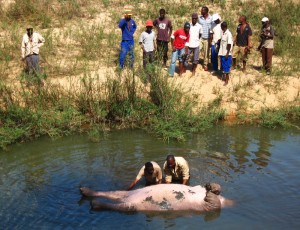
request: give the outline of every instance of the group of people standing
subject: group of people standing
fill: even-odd
[[[195,75],[196,69],[199,62],[200,51],[202,52],[203,60],[203,70],[208,72],[208,63],[211,62],[212,66],[212,75],[221,70],[223,71],[224,80],[226,86],[228,84],[230,71],[231,67],[236,68],[238,54],[242,56],[243,65],[242,70],[246,72],[246,65],[249,53],[252,46],[251,42],[252,30],[250,26],[247,22],[246,16],[239,16],[239,24],[236,31],[236,35],[234,38],[228,29],[225,21],[221,22],[221,17],[217,13],[210,16],[208,7],[204,6],[201,10],[201,16],[194,12],[191,16],[191,22],[186,22],[183,27],[173,32],[173,28],[171,20],[167,17],[165,9],[160,9],[159,13],[159,17],[154,20],[147,20],[145,25],[147,29],[139,36],[139,43],[143,53],[143,67],[145,68],[157,58],[162,64],[163,68],[167,70],[168,51],[170,42],[172,51],[170,64],[168,72],[170,77],[174,77],[175,69],[177,60],[179,60],[179,76],[182,76],[192,58],[192,75]],[[131,18],[132,14],[132,8],[127,5],[124,9],[124,17],[120,20],[118,25],[122,32],[122,40],[120,46],[119,68],[124,69],[126,56],[128,55],[130,59],[130,67],[133,68],[134,56],[134,34],[137,28],[135,21]],[[38,33],[33,31],[33,26],[27,26],[27,32],[23,36],[21,48],[22,52],[22,58],[26,63],[26,69],[28,73],[40,74],[39,59],[39,48],[45,43],[45,39]],[[268,17],[262,18],[262,27],[260,35],[261,42],[258,49],[262,54],[263,69],[269,74],[271,70],[274,42],[274,28],[270,25]],[[153,29],[154,26],[157,30],[157,36]]]
[[[174,76],[177,59],[179,62],[179,76],[182,76],[191,58],[192,66],[192,74],[194,77],[199,60],[200,52],[202,52],[203,60],[202,65],[204,71],[208,71],[208,63],[211,62],[212,66],[211,74],[216,74],[219,70],[223,70],[225,85],[228,85],[230,71],[231,67],[236,69],[238,55],[241,55],[243,64],[242,71],[246,72],[246,65],[250,51],[252,47],[251,41],[252,31],[245,15],[239,16],[239,24],[236,31],[236,36],[233,37],[232,33],[228,29],[227,22],[221,21],[221,17],[217,13],[210,16],[208,7],[202,7],[200,16],[196,13],[192,13],[191,22],[186,22],[183,27],[173,32],[173,28],[171,20],[167,18],[165,9],[160,9],[158,19],[146,21],[146,30],[140,36],[139,43],[143,52],[143,66],[146,70],[148,63],[152,63],[155,58],[154,52],[157,51],[157,58],[162,61],[163,68],[167,69],[168,49],[170,43],[172,51],[170,64],[168,72],[170,77]],[[122,37],[120,57],[120,67],[124,68],[124,54],[130,53],[130,65],[132,68],[134,57],[133,51],[134,45],[134,39],[133,35],[136,29],[136,25],[134,21],[131,17],[132,13],[129,8],[125,8],[124,18],[120,21],[119,26],[122,31]],[[258,49],[262,52],[263,67],[270,75],[272,60],[274,31],[270,25],[268,18],[264,17],[262,21],[261,44]],[[130,43],[127,35],[129,29],[131,32]],[[154,26],[157,30],[157,35],[153,30]],[[130,46],[123,45],[129,42]]]
[[[172,155],[168,155],[165,162],[164,161],[163,169],[165,176],[163,181],[163,176],[162,171],[160,167],[157,163],[153,161],[149,162],[146,162],[144,166],[140,170],[136,177],[129,186],[127,190],[131,190],[138,182],[143,176],[146,182],[145,186],[160,184],[163,182],[168,184],[171,183],[180,183],[186,185],[188,185],[190,177],[189,166],[187,161],[182,157]]]

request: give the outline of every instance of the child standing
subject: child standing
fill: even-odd
[[[139,41],[140,46],[143,51],[143,67],[145,71],[147,68],[148,63],[153,63],[154,59],[155,43],[155,34],[152,30],[153,26],[153,22],[151,20],[147,20],[146,23],[146,29],[145,31],[141,33]]]
[[[220,41],[220,47],[218,55],[221,57],[221,64],[225,77],[225,81],[224,85],[227,85],[229,80],[230,69],[232,64],[232,54],[233,42],[233,38],[231,33],[227,28],[227,24],[226,22],[222,22],[221,24],[221,28],[223,32]]]

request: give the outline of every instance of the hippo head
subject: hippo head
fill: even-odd
[[[215,183],[207,183],[205,186],[207,192],[209,192],[209,191],[217,195],[220,195],[221,191],[221,186],[219,184]]]

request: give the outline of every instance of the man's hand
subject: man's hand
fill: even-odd
[[[228,60],[228,56],[230,55],[226,54],[225,59]]]
[[[172,47],[172,52],[175,52],[176,50],[176,49],[173,45]]]

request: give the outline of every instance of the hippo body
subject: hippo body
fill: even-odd
[[[225,198],[219,195],[216,195],[212,193],[207,193],[205,188],[199,185],[193,187],[180,184],[160,184],[129,191],[117,191],[99,192],[95,192],[86,188],[81,189],[82,194],[88,196],[102,197],[117,201],[119,202],[115,204],[109,204],[102,202],[96,200],[92,202],[92,208],[96,210],[101,210],[106,209],[124,211],[188,211],[186,210],[195,211],[200,211],[200,212],[220,209],[220,208],[225,206]],[[206,199],[208,194],[213,199]]]

